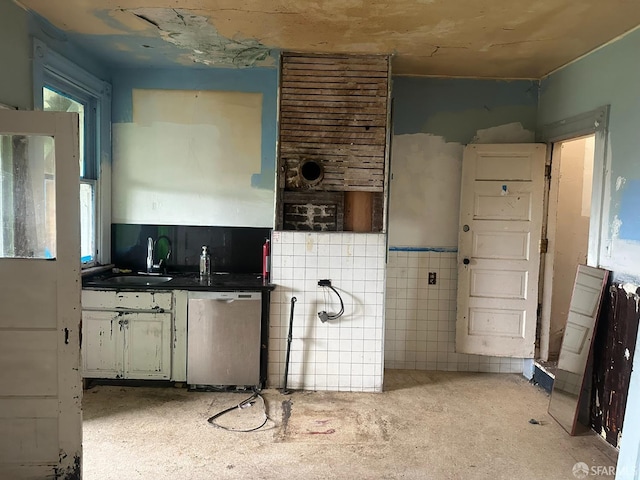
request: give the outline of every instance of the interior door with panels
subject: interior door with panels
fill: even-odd
[[[456,351],[463,353],[498,356],[532,358],[535,353],[540,253],[546,144],[503,144],[499,145],[471,145],[466,147],[463,160],[459,238],[457,318],[456,331]]]
[[[0,110],[0,210],[2,230],[0,237],[0,300],[2,307],[0,323],[0,479],[81,478],[81,401],[82,395],[80,371],[80,257],[78,115],[69,113],[33,112]]]

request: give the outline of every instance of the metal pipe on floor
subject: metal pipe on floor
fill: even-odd
[[[289,366],[290,354],[292,339],[292,331],[294,315],[294,309],[297,299],[294,295],[291,299],[290,319],[289,326],[289,330],[287,340],[287,346],[285,363],[284,384],[281,393],[287,395],[291,392],[287,389],[288,371]]]

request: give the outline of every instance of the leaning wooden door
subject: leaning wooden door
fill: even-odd
[[[28,112],[0,110],[0,209],[2,232],[0,243],[0,431],[0,479],[79,479],[81,475],[81,390],[79,332],[81,315],[80,302],[80,260],[78,114],[46,112]]]
[[[538,297],[538,284],[543,203],[544,173],[546,146],[541,144],[506,144],[502,145],[471,145],[466,147],[463,158],[461,204],[459,233],[457,319],[456,330],[456,348],[457,352],[486,355],[530,358],[534,356]]]

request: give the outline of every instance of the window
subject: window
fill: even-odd
[[[96,156],[92,150],[87,151],[86,145],[95,145],[95,128],[92,128],[95,123],[95,115],[86,115],[84,110],[96,109],[92,104],[96,101],[90,97],[78,98],[64,92],[54,90],[54,86],[44,85],[43,90],[43,111],[75,112],[79,114],[79,150],[80,184],[80,213],[81,235],[81,260],[83,264],[91,264],[95,262],[95,241],[96,237],[95,218],[95,191],[96,181],[95,174]],[[91,137],[87,140],[87,134]]]
[[[54,138],[49,136],[9,135],[0,135],[0,258],[55,258],[56,254],[55,175],[56,170]]]
[[[110,85],[100,80],[63,57],[48,49],[46,45],[34,38],[34,107],[47,111],[76,112],[79,117],[80,215],[81,237],[81,249],[80,256],[83,267],[109,262],[109,246],[108,235],[110,224],[110,218],[102,212],[108,212],[108,208],[102,208],[110,203],[109,196],[99,176],[101,160],[110,158]]]

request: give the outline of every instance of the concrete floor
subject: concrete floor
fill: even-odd
[[[548,395],[518,375],[386,370],[385,375],[385,392],[381,394],[323,392],[298,392],[285,396],[274,390],[263,391],[271,421],[263,430],[251,433],[229,432],[207,424],[207,418],[227,407],[237,404],[248,395],[237,393],[204,393],[172,388],[97,386],[84,392],[84,476],[85,480],[239,479],[320,479],[333,478],[356,479],[575,479],[571,469],[577,461],[592,466],[614,466],[617,452],[595,434],[571,438],[547,413]],[[219,419],[219,423],[236,428],[258,425],[264,416],[258,401],[253,407],[231,413]],[[541,426],[528,423],[531,418],[541,421]]]

